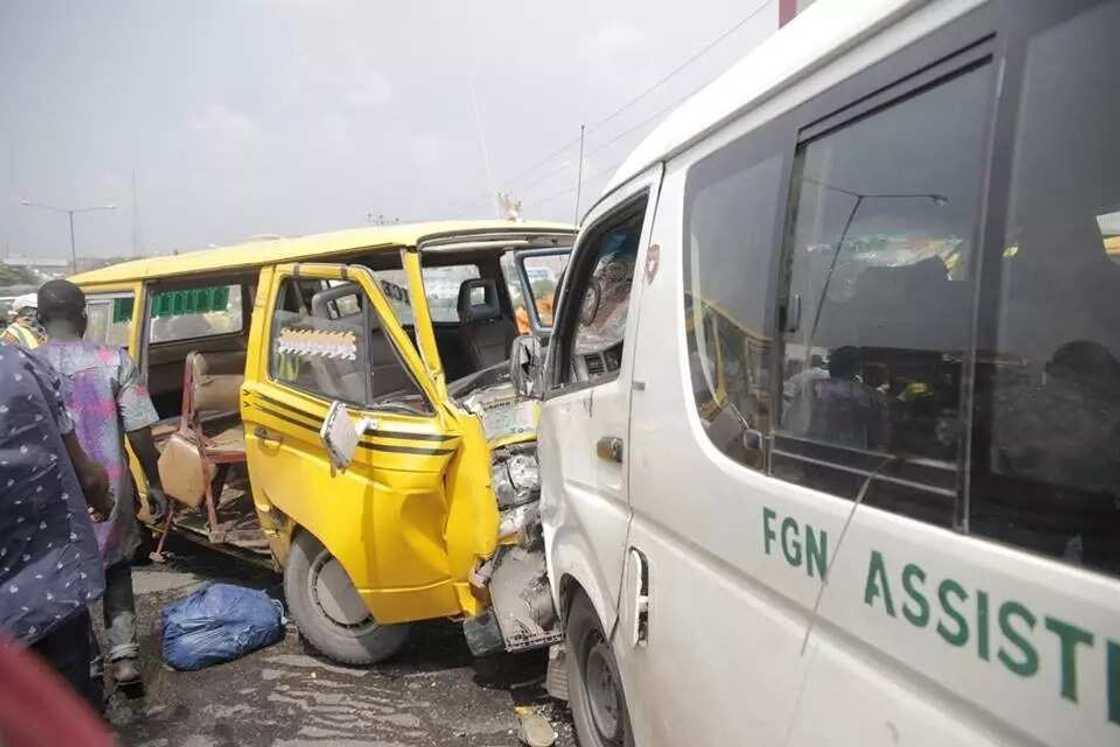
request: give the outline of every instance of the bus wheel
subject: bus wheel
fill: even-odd
[[[408,636],[409,624],[382,625],[378,623],[368,611],[342,566],[311,533],[301,530],[293,540],[286,564],[284,576],[285,593],[290,613],[303,637],[318,651],[332,660],[348,665],[370,665],[390,657],[400,649]]]
[[[586,747],[633,747],[634,741],[617,662],[590,601],[583,593],[577,592],[568,612],[565,632],[568,650],[567,662],[572,713],[580,744]]]

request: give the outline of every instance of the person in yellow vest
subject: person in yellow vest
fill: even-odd
[[[38,304],[36,294],[28,294],[15,298],[12,308],[15,312],[15,320],[0,333],[0,342],[4,342],[19,345],[28,350],[32,350],[42,344],[46,338],[45,332],[38,321]]]

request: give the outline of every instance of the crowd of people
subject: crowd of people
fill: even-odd
[[[136,516],[136,493],[125,448],[126,439],[141,466],[148,484],[150,505],[157,516],[167,510],[157,468],[158,456],[150,427],[159,419],[135,365],[125,350],[82,340],[87,321],[85,298],[79,287],[63,279],[45,283],[36,295],[17,299],[14,320],[0,335],[0,535],[0,676],[13,696],[0,705],[0,744],[60,743],[73,728],[83,729],[82,744],[110,739],[94,716],[104,710],[103,650],[112,682],[119,687],[142,683],[130,563],[141,541]],[[103,642],[95,634],[89,607],[100,599],[104,621]],[[33,740],[21,737],[33,722],[37,733]],[[46,713],[66,713],[64,718],[47,718]]]

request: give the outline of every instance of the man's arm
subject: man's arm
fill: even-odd
[[[159,453],[155,446],[151,426],[158,421],[158,416],[147,390],[141,381],[139,371],[128,354],[122,351],[118,374],[120,386],[117,395],[117,405],[129,443],[140,464],[148,485],[149,504],[152,520],[157,521],[164,517],[167,507],[167,501],[162,489],[158,466]]]
[[[159,453],[155,445],[151,427],[148,426],[128,432],[127,437],[133,452],[140,464],[148,484],[148,493],[151,504],[152,521],[157,521],[164,516],[167,506],[167,502],[163,490],[158,467]]]
[[[105,469],[99,464],[90,459],[81,446],[72,430],[61,437],[77,475],[88,506],[93,509],[95,521],[103,521],[108,518],[112,510],[114,501],[109,492],[109,481]]]

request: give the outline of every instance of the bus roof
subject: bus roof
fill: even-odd
[[[890,54],[897,49],[979,5],[983,0],[818,0],[668,115],[629,155],[603,189],[604,196],[658,162],[666,160],[728,122],[752,110],[767,108],[760,125]],[[870,44],[839,60],[847,52],[893,24],[892,37],[882,43]],[[838,63],[822,70],[826,64],[834,61]]]
[[[461,233],[465,234],[526,233],[575,233],[575,227],[568,224],[549,222],[513,222],[506,220],[458,220],[374,226],[296,237],[254,240],[228,246],[134,260],[75,275],[70,280],[83,286],[100,285],[163,277],[197,274],[220,270],[246,269],[284,262],[321,260],[336,254],[362,250],[393,250],[403,246],[415,246],[426,238]]]

